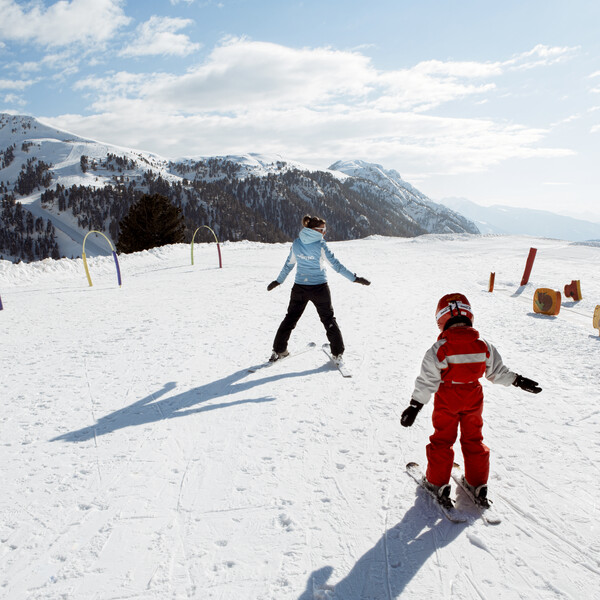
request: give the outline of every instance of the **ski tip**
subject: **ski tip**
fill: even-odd
[[[317,345],[316,342],[310,342],[306,345],[309,347],[315,347]]]
[[[418,463],[414,462],[410,462],[406,464],[406,469],[410,469],[414,468],[419,467]]]

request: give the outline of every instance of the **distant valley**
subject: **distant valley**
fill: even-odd
[[[527,235],[577,241],[600,240],[600,224],[584,220],[561,215],[546,211],[497,205],[487,207],[481,206],[464,198],[446,198],[439,201],[444,205],[461,214],[475,223],[482,234],[492,233],[501,234]]]

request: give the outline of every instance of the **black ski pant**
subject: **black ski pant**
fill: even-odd
[[[273,345],[273,350],[278,353],[284,352],[287,348],[289,338],[298,321],[302,315],[309,301],[313,303],[325,328],[327,337],[330,343],[331,353],[335,355],[343,354],[345,348],[341,332],[336,321],[332,304],[330,290],[327,283],[316,285],[309,285],[293,284],[287,313],[280,325],[276,334]]]

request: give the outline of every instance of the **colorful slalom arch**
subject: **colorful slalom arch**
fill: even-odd
[[[118,282],[119,286],[122,285],[120,269],[118,260],[117,255],[112,243],[105,234],[99,231],[95,230],[90,230],[83,239],[82,256],[85,270],[88,281],[90,286],[93,286],[89,271],[85,251],[85,243],[88,237],[91,233],[95,233],[100,235],[106,239],[110,246],[115,263],[116,267]]]
[[[213,235],[215,239],[217,246],[218,255],[219,263],[219,268],[222,268],[222,261],[220,247],[219,242],[215,233],[210,227],[204,225],[197,228],[194,233],[192,238],[191,245],[191,264],[194,265],[194,258],[193,254],[194,246],[194,240],[197,232],[202,228],[207,228]]]

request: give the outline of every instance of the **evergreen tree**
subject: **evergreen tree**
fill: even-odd
[[[181,209],[170,202],[167,197],[160,194],[144,194],[139,201],[132,205],[129,211],[119,224],[120,234],[116,247],[119,253],[130,253],[170,244],[178,243],[183,241],[185,228],[184,219]]]

